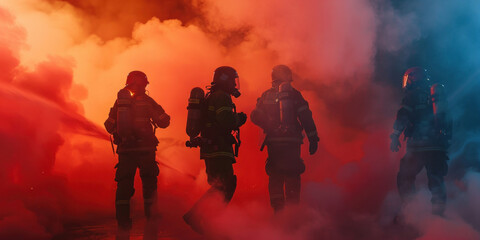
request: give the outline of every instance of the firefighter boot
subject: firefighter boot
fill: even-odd
[[[132,221],[130,217],[130,205],[128,204],[121,204],[117,203],[116,206],[116,216],[118,227],[116,236],[116,240],[126,240],[130,239],[130,231],[132,227]]]

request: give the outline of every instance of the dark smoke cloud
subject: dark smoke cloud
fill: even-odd
[[[135,24],[139,22],[145,22],[149,20],[153,17],[159,18],[160,20],[177,19],[186,24],[199,20],[201,16],[198,6],[201,1],[185,0],[143,0],[139,1],[133,0],[122,1],[106,0],[108,1],[96,0],[79,1],[71,0],[45,0],[55,6],[62,6],[65,4],[70,4],[74,7],[76,12],[84,17],[86,26],[90,31],[106,40],[109,40],[118,37],[130,37]]]

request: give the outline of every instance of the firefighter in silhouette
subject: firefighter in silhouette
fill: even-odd
[[[130,231],[132,225],[132,221],[130,217],[130,199],[134,193],[134,178],[138,167],[142,182],[145,214],[148,220],[152,217],[156,200],[157,178],[159,171],[155,158],[155,152],[158,141],[155,135],[155,130],[157,127],[164,128],[168,127],[170,123],[170,117],[165,112],[163,108],[147,95],[145,89],[148,83],[147,76],[142,71],[133,71],[128,74],[125,88],[121,89],[105,123],[106,130],[114,136],[114,142],[117,146],[118,162],[116,169],[115,181],[117,182],[116,199],[115,205],[116,209],[116,218],[120,230]]]
[[[187,146],[191,147],[200,146],[200,156],[205,162],[208,183],[211,187],[192,208],[192,209],[183,216],[185,222],[198,232],[203,232],[203,217],[201,212],[204,211],[203,204],[210,201],[212,196],[219,194],[226,204],[231,201],[235,191],[237,182],[236,174],[234,176],[233,164],[238,153],[238,148],[240,143],[239,132],[239,128],[246,122],[247,116],[244,112],[237,113],[236,108],[232,100],[232,95],[237,99],[240,95],[238,88],[238,74],[234,68],[227,66],[223,66],[216,69],[214,73],[213,81],[208,89],[209,91],[204,98],[202,89],[196,88],[193,89],[189,101],[189,113],[187,121],[187,134],[191,136],[191,141],[187,142]],[[200,133],[201,137],[195,137]]]
[[[261,151],[266,144],[268,152],[268,157],[265,168],[269,178],[269,182],[268,186],[271,205],[276,212],[282,209],[286,203],[299,203],[301,180],[300,176],[305,170],[305,166],[302,159],[300,158],[301,146],[303,142],[303,136],[302,132],[304,129],[309,142],[309,151],[312,156],[317,151],[319,138],[316,129],[308,103],[302,96],[300,92],[293,88],[290,84],[292,81],[292,73],[289,67],[282,65],[276,65],[272,71],[272,88],[264,92],[260,98],[258,98],[256,107],[251,114],[251,118],[252,122],[262,128],[266,136]]]
[[[448,113],[446,96],[444,86],[440,84],[431,84],[427,70],[419,67],[414,67],[409,69],[405,72],[403,80],[404,96],[401,107],[398,111],[395,123],[393,127],[394,131],[390,136],[391,140],[391,149],[394,153],[400,150],[401,144],[399,138],[402,133],[407,141],[406,148],[406,155],[400,160],[400,168],[397,177],[397,185],[399,193],[403,203],[405,203],[411,198],[415,191],[415,179],[417,174],[425,167],[427,172],[428,180],[428,187],[432,195],[431,201],[433,214],[443,215],[445,209],[446,199],[446,191],[444,180],[448,170],[447,160],[448,160],[447,150],[450,144],[452,129],[452,124]]]

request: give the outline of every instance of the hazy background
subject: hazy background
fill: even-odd
[[[120,88],[124,86],[126,75],[133,70],[143,70],[150,80],[149,93],[172,117],[171,127],[156,132],[161,141],[157,155],[159,161],[171,167],[160,165],[159,190],[162,218],[159,228],[174,239],[190,239],[196,236],[179,218],[208,187],[203,164],[198,158],[198,149],[184,148],[187,97],[191,88],[210,84],[215,68],[222,65],[235,66],[240,76],[242,97],[236,100],[238,110],[250,113],[262,92],[269,88],[271,68],[277,64],[288,64],[295,73],[294,85],[310,103],[319,132],[320,146],[316,155],[309,156],[305,147],[302,152],[307,168],[303,176],[302,205],[287,210],[272,221],[267,190],[267,177],[264,171],[266,152],[259,152],[262,132],[249,121],[242,129],[243,144],[235,168],[239,180],[237,190],[228,210],[214,221],[219,225],[216,234],[234,239],[378,239],[480,239],[480,176],[479,172],[480,118],[479,109],[480,1],[466,0],[461,2],[424,0],[414,1],[360,0],[323,1],[308,0],[299,2],[282,0],[244,1],[195,0],[137,1],[80,1],[0,0],[0,168],[0,238],[47,239],[60,235],[73,226],[108,224],[114,220],[114,158],[107,135],[102,126]],[[454,140],[450,153],[450,171],[447,177],[448,201],[446,218],[431,216],[425,173],[418,176],[419,195],[404,211],[409,228],[393,225],[392,220],[400,205],[395,183],[399,161],[403,153],[390,153],[388,139],[401,98],[402,75],[410,66],[423,66],[429,69],[433,81],[445,84],[454,118]],[[134,221],[142,217],[141,187],[136,184]]]

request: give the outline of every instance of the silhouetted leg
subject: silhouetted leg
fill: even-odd
[[[144,207],[145,215],[148,220],[152,215],[152,210],[155,210],[155,208],[157,197],[157,177],[159,173],[159,169],[157,164],[155,160],[155,152],[150,152],[139,155],[139,162],[140,176],[142,180],[143,193],[144,203]]]
[[[217,195],[219,198],[223,198],[223,194],[213,187],[210,187],[207,191],[192,207],[183,217],[184,221],[195,231],[198,233],[203,234],[205,225],[205,222],[203,216],[206,211],[208,213],[212,206],[209,204]]]
[[[143,193],[144,203],[144,210],[147,220],[144,231],[144,240],[156,240],[158,232],[157,227],[157,177],[159,173],[158,165],[155,160],[155,152],[150,152],[139,155],[139,162],[140,176],[142,180]]]
[[[228,204],[233,197],[236,187],[237,179],[234,173],[231,159],[218,157],[218,158],[205,159],[207,178],[208,182],[211,187],[194,205],[191,210],[186,213],[183,217],[186,223],[190,225],[192,229],[200,233],[203,233],[205,225],[203,217],[203,213],[213,214],[221,209],[224,206],[219,206],[216,202],[214,207],[211,203],[215,196],[216,198],[219,193],[224,203]]]
[[[420,172],[424,165],[424,160],[416,153],[408,153],[400,160],[400,168],[397,177],[397,185],[400,196],[404,204],[409,201],[412,196],[415,192],[415,183],[416,175]]]
[[[448,171],[448,167],[447,162],[448,157],[445,152],[438,151],[436,152],[429,152],[426,166],[428,179],[428,187],[431,192],[432,196],[431,200],[432,206],[432,213],[439,215],[443,215],[445,209],[447,196],[446,195],[446,189],[444,179]]]
[[[271,173],[269,177],[269,182],[268,187],[271,205],[275,212],[277,212],[284,208],[285,203],[285,199],[284,186],[285,178],[283,175]]]
[[[115,207],[116,205],[116,217],[119,228],[127,230],[131,229],[132,222],[130,218],[130,199],[134,193],[134,178],[137,166],[135,160],[131,154],[119,154],[119,162],[117,165],[117,169],[115,177],[115,181],[117,181],[116,200]]]
[[[207,179],[209,184],[214,188],[221,192],[224,196],[227,203],[231,200],[234,194],[236,187],[237,180],[235,175],[234,175],[232,163],[230,159],[226,158],[215,158],[211,159],[205,159],[206,167]]]
[[[301,182],[301,178],[299,174],[295,176],[287,176],[285,179],[285,195],[287,204],[298,204],[300,199]]]

